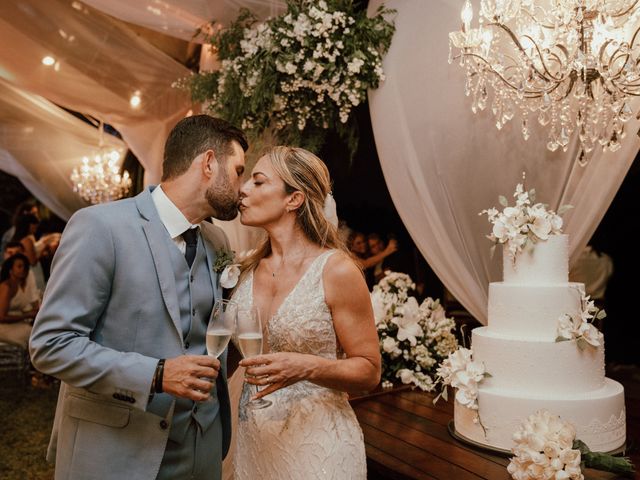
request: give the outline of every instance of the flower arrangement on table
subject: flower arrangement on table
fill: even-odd
[[[357,130],[352,113],[353,108],[365,100],[368,89],[377,88],[385,78],[382,67],[382,58],[389,48],[395,27],[385,18],[395,11],[380,7],[374,17],[368,18],[364,10],[355,8],[352,0],[287,0],[287,11],[281,15],[259,23],[249,10],[243,9],[238,19],[229,26],[206,37],[216,50],[221,64],[221,70],[196,74],[177,82],[176,86],[189,89],[194,100],[208,103],[213,113],[243,128],[253,138],[259,138],[265,130],[271,129],[282,143],[304,147],[317,153],[329,129],[335,130],[347,143],[352,154],[357,146]]]
[[[633,476],[634,468],[627,457],[616,457],[603,453],[591,452],[586,444],[576,438],[575,428],[569,423],[545,410],[540,410],[527,418],[513,435],[515,446],[511,449],[514,454],[507,468],[513,479],[518,480],[546,479],[563,480],[585,480],[581,469],[586,467],[615,473],[626,476]]]
[[[536,242],[548,239],[550,235],[560,234],[563,223],[562,216],[572,206],[566,205],[561,206],[557,213],[547,208],[547,204],[535,203],[536,194],[535,189],[525,190],[524,183],[518,183],[513,196],[516,200],[515,206],[510,206],[505,196],[499,196],[499,202],[504,208],[501,212],[494,208],[483,210],[479,215],[487,214],[489,222],[493,224],[492,233],[486,237],[495,243],[492,250],[499,244],[506,244],[511,259],[515,264],[516,256],[528,246],[532,247]],[[523,182],[525,177],[523,172]]]
[[[454,334],[455,324],[453,319],[447,317],[444,309],[438,300],[427,298],[420,304],[410,293],[416,286],[408,275],[395,272],[388,272],[373,289],[371,296],[382,357],[382,371],[383,387],[390,387],[398,378],[404,384],[412,384],[424,391],[432,392],[435,388],[435,378],[436,366],[453,351],[457,348],[458,344]]]

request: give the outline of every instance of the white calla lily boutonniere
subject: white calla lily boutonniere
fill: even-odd
[[[220,285],[224,288],[229,289],[233,288],[237,284],[240,274],[240,264],[235,262],[235,252],[231,250],[221,249],[216,252],[216,259],[213,266],[213,269],[219,276]]]

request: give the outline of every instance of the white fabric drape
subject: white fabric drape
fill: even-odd
[[[167,0],[159,1],[103,0],[84,0],[84,3],[122,20],[142,26],[172,36],[191,41],[194,35],[199,28],[211,21],[223,24],[227,24],[236,18],[241,7],[249,8],[259,19],[280,14],[285,8],[285,2],[281,0]]]
[[[459,29],[462,0],[385,0],[385,6],[397,9],[396,32],[389,52],[384,61],[386,83],[369,95],[371,116],[377,148],[385,178],[394,203],[414,241],[434,271],[458,300],[483,324],[487,321],[486,311],[488,282],[501,280],[501,252],[490,258],[490,242],[484,236],[491,232],[486,217],[478,217],[479,210],[498,205],[498,195],[510,197],[524,170],[527,174],[527,188],[536,187],[537,198],[556,210],[560,204],[572,204],[575,208],[566,214],[564,231],[570,235],[570,252],[573,260],[588,241],[612,200],[640,146],[637,133],[640,122],[635,119],[628,123],[628,134],[617,153],[597,153],[586,168],[579,167],[576,160],[578,150],[575,137],[567,153],[546,150],[546,129],[534,128],[530,140],[524,141],[519,130],[518,116],[499,132],[489,109],[475,116],[470,110],[471,99],[464,96],[464,72],[456,63],[448,65],[448,32]],[[382,2],[372,0],[368,11],[373,12]],[[634,100],[632,106],[637,112],[640,102]]]
[[[160,179],[163,145],[169,131],[191,106],[188,94],[171,87],[173,82],[189,74],[189,70],[140,38],[132,31],[110,17],[81,3],[58,0],[5,0],[0,3],[0,75],[19,87],[44,97],[57,104],[101,119],[115,127],[145,168],[145,182],[154,183]],[[130,99],[136,91],[140,91],[141,103],[137,109],[130,106]],[[59,62],[54,66],[45,66],[40,62],[47,54]]]
[[[97,151],[98,143],[98,130],[44,99],[16,88],[4,80],[0,79],[0,168],[8,173],[17,177],[34,196],[61,218],[68,219],[74,211],[87,205],[73,190],[69,176],[73,168],[80,164],[83,156],[88,156]],[[126,151],[126,147],[122,141],[110,135],[104,135],[104,144],[122,152]]]

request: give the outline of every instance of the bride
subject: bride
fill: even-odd
[[[242,308],[257,307],[264,324],[265,354],[244,360],[239,364],[246,368],[246,382],[259,386],[260,392],[254,398],[267,397],[273,404],[265,409],[253,409],[247,406],[255,389],[246,384],[241,395],[235,454],[235,479],[240,480],[271,479],[366,479],[366,462],[363,435],[345,392],[362,392],[374,388],[379,382],[381,361],[369,294],[362,273],[346,252],[333,225],[327,219],[324,210],[325,201],[330,194],[330,180],[328,170],[322,161],[310,152],[299,148],[275,147],[259,160],[241,191],[241,220],[243,224],[265,228],[268,236],[253,255],[244,262],[242,276],[233,298]]]

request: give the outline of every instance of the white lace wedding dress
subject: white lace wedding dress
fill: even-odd
[[[240,402],[238,425],[235,434],[235,480],[311,480],[315,479],[362,480],[366,479],[366,459],[362,432],[345,393],[302,381],[266,396],[273,404],[263,409],[254,410],[246,407],[251,395],[248,385],[244,386]],[[300,352],[335,359],[341,355],[328,306],[325,301],[322,274],[325,263],[333,251],[328,251],[316,258],[292,291],[285,299],[267,326],[269,352]],[[251,306],[253,302],[253,272],[250,272],[232,298],[242,306]]]

